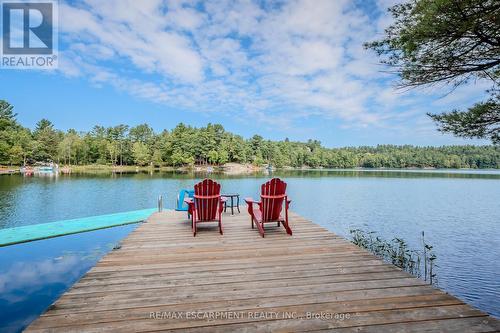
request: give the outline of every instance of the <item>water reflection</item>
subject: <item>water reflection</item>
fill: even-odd
[[[49,284],[62,283],[68,279],[67,274],[78,276],[74,268],[80,263],[81,258],[74,256],[62,256],[56,258],[30,262],[19,262],[15,263],[9,268],[7,272],[0,274],[0,293],[4,294],[2,300],[8,303],[15,303],[20,302],[31,296],[30,294],[41,288]],[[22,290],[23,294],[12,293],[17,290]]]
[[[135,225],[124,226],[50,239],[4,247],[0,248],[0,332],[19,332],[38,316],[63,293],[68,289],[104,255],[110,250],[125,236],[137,226]]]
[[[119,178],[122,176],[128,177],[135,175],[140,179],[164,177],[174,179],[181,179],[220,178],[224,179],[237,178],[287,177],[359,177],[408,178],[434,177],[439,178],[473,178],[500,179],[500,171],[489,169],[393,169],[363,169],[314,169],[292,170],[277,170],[271,171],[267,170],[238,174],[230,174],[222,172],[200,172],[185,170],[187,171],[163,171],[159,170],[141,171],[122,171],[118,172],[100,171],[80,173],[74,173],[70,175],[60,175],[63,177],[82,177],[97,176],[103,178]]]

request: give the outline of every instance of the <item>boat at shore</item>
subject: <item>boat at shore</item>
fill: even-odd
[[[51,173],[55,171],[55,169],[53,167],[49,166],[43,166],[41,167],[36,167],[35,170],[37,173]]]
[[[17,170],[11,169],[0,169],[0,174],[13,174],[17,173]]]
[[[19,171],[20,173],[26,176],[32,176],[34,173],[34,168],[30,166],[24,166],[19,169]]]
[[[47,175],[49,176],[56,175],[60,172],[58,163],[52,163],[52,162],[49,164],[45,164],[39,165],[29,169],[25,169],[29,171],[31,169],[33,174],[42,175]]]

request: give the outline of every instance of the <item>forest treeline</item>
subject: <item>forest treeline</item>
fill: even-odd
[[[149,125],[144,124],[133,127],[122,125],[112,127],[94,126],[89,132],[65,131],[57,130],[49,120],[41,119],[33,131],[19,124],[11,105],[4,101],[0,101],[0,164],[9,165],[19,165],[53,161],[65,165],[87,165],[91,164],[128,165],[182,166],[200,164],[224,164],[228,162],[251,163],[255,165],[270,164],[276,167],[300,167],[351,168],[356,167],[377,168],[381,167],[394,168],[424,167],[447,168],[500,168],[500,147],[491,145],[477,146],[472,145],[431,147],[380,145],[372,147],[324,148],[319,141],[295,142],[286,139],[282,141],[269,141],[256,134],[249,139],[226,131],[220,124],[209,124],[205,127],[196,128],[179,123],[173,130],[156,133]]]

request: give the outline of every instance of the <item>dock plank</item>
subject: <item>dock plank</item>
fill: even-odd
[[[499,321],[387,263],[323,228],[294,213],[290,214],[293,236],[289,236],[277,226],[269,226],[265,238],[261,238],[256,230],[252,230],[247,214],[224,215],[224,236],[218,234],[216,225],[202,225],[197,236],[193,238],[185,213],[168,211],[154,214],[121,242],[121,248],[110,252],[78,282],[26,329],[30,332],[100,332],[207,331],[220,332],[279,331],[400,332],[492,332],[500,330]]]

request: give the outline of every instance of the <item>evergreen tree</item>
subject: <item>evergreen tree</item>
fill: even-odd
[[[473,80],[485,80],[491,84],[490,97],[487,101],[473,105],[467,111],[455,110],[442,114],[428,114],[438,125],[440,131],[448,132],[461,137],[490,139],[495,145],[500,143],[500,0],[413,0],[388,8],[395,21],[385,31],[385,38],[366,44],[366,47],[373,49],[381,56],[383,63],[389,65],[401,78],[400,87],[413,87],[435,85],[449,85],[454,88]]]

